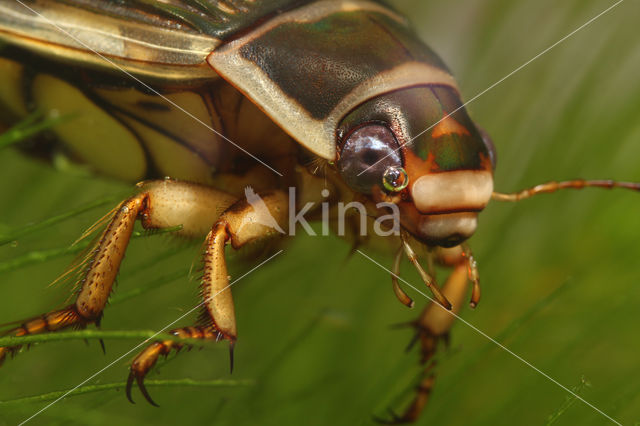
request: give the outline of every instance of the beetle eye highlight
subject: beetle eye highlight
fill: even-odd
[[[395,192],[399,192],[403,190],[408,186],[409,180],[408,175],[403,167],[391,166],[384,171],[383,178],[383,185],[388,191]]]
[[[402,161],[399,151],[399,144],[389,128],[381,124],[367,124],[353,131],[346,139],[342,147],[337,164],[340,174],[348,186],[355,191],[368,194],[372,192],[374,186],[382,186],[389,191],[396,191],[394,184],[402,185]],[[389,177],[385,177],[389,169]],[[389,189],[386,185],[390,185],[393,189]]]

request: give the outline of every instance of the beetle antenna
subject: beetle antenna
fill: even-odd
[[[640,191],[640,183],[609,180],[594,180],[577,179],[566,181],[552,181],[537,185],[533,187],[514,193],[506,193],[492,192],[492,199],[500,201],[506,201],[513,202],[522,200],[539,194],[548,193],[552,193],[564,189],[581,189],[589,187],[595,187],[608,189],[619,188],[636,191]]]

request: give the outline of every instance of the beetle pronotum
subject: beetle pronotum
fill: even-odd
[[[282,187],[319,188],[328,185],[341,198],[362,200],[371,216],[381,215],[373,203],[384,200],[400,206],[403,236],[386,245],[401,247],[443,306],[459,309],[466,291],[469,251],[439,251],[438,247],[457,247],[475,231],[477,212],[483,209],[492,194],[495,156],[489,143],[462,108],[457,85],[441,61],[406,29],[404,19],[383,6],[369,2],[278,2],[258,6],[238,5],[229,12],[206,3],[184,1],[175,12],[160,3],[146,8],[144,17],[121,5],[104,16],[93,13],[105,6],[96,3],[74,8],[57,2],[31,4],[46,20],[36,19],[21,4],[3,3],[2,29],[9,46],[4,49],[5,105],[18,118],[32,108],[69,112],[84,111],[91,119],[71,121],[53,129],[72,155],[115,177],[131,180],[167,175],[206,186],[171,180],[141,184],[139,193],[121,204],[90,259],[76,303],[25,322],[9,333],[22,335],[93,323],[100,319],[134,222],[139,217],[147,228],[183,225],[182,235],[207,234],[204,294],[223,293],[207,302],[208,322],[173,331],[178,336],[228,340],[232,346],[236,339],[235,319],[224,261],[224,242],[240,247],[249,240],[275,233],[259,224],[241,232],[241,224],[256,211],[241,198],[243,186],[250,184],[258,192],[281,228],[288,208]],[[166,97],[236,142],[285,176],[281,179],[224,142],[143,87],[121,76],[110,64],[95,56],[88,48],[97,49],[127,71],[161,89]],[[167,341],[155,343],[145,350],[132,365],[127,395],[134,379],[150,402],[142,381],[158,356],[180,346]],[[428,256],[455,267],[442,296],[428,269],[423,270],[413,248],[424,245],[437,249]],[[425,314],[420,321],[425,357],[451,325]],[[46,21],[54,18],[60,29],[78,31],[84,38],[72,42]],[[573,181],[560,187],[615,186],[608,182]],[[396,282],[393,289],[405,304],[411,304]],[[113,21],[112,14],[127,15],[133,22]],[[111,28],[98,36],[86,30],[98,27]],[[158,29],[157,22],[168,19],[170,30]],[[420,403],[400,420],[412,420]],[[472,304],[478,303],[478,285],[472,293]],[[154,45],[158,31],[168,38]],[[552,183],[533,192],[558,189]],[[28,23],[38,31],[25,36]],[[519,198],[493,193],[495,199]],[[433,130],[413,140],[424,128]],[[324,163],[322,168],[308,165],[313,161]],[[423,385],[419,400],[430,391]],[[74,79],[78,69],[82,70],[80,82]],[[55,67],[62,56],[65,67]],[[78,29],[77,21],[91,24]],[[263,143],[264,134],[271,135],[267,144]],[[251,99],[266,116],[245,99]],[[12,348],[3,348],[3,359]],[[367,51],[365,59],[356,53]],[[635,190],[636,184],[622,184]]]

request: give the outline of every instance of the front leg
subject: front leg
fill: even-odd
[[[479,297],[479,287],[476,267],[470,252],[459,246],[451,249],[439,249],[433,254],[440,265],[454,267],[441,290],[444,296],[451,304],[451,310],[445,309],[439,302],[434,299],[429,302],[417,319],[408,324],[417,330],[409,345],[408,350],[417,343],[420,348],[420,363],[424,368],[414,391],[412,400],[399,416],[391,410],[391,419],[377,419],[383,424],[398,424],[415,422],[427,404],[435,381],[435,374],[436,362],[434,358],[439,348],[448,344],[450,329],[465,302],[471,280],[472,294],[471,306],[477,304]]]
[[[233,369],[233,350],[237,337],[237,331],[234,307],[225,257],[225,245],[229,242],[235,250],[255,241],[280,234],[286,223],[288,212],[288,198],[281,190],[259,195],[247,193],[248,200],[240,200],[222,214],[207,236],[204,257],[204,271],[202,282],[203,309],[200,321],[196,326],[171,330],[170,333],[180,337],[213,340],[226,340],[230,342],[231,369]],[[172,349],[179,350],[184,345],[174,341],[166,340],[152,343],[137,356],[132,363],[126,389],[127,396],[132,403],[131,391],[134,380],[149,403],[157,405],[151,398],[144,385],[144,378],[155,364],[160,355],[168,355]]]

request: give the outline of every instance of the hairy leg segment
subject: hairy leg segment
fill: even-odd
[[[202,312],[197,324],[170,330],[169,334],[190,339],[225,340],[229,342],[231,355],[237,336],[235,312],[225,257],[226,244],[238,249],[254,241],[278,235],[278,229],[286,228],[288,209],[288,197],[281,191],[260,192],[260,208],[256,208],[244,199],[213,188],[185,182],[167,179],[159,181],[150,181],[139,184],[139,192],[119,205],[113,212],[109,222],[86,258],[75,302],[66,307],[23,321],[20,326],[7,331],[5,335],[21,336],[53,332],[64,329],[83,328],[91,324],[99,325],[137,219],[146,230],[181,226],[180,235],[194,238],[206,235],[203,258],[204,270],[201,284]],[[152,342],[136,357],[131,365],[126,391],[130,402],[132,386],[135,381],[148,402],[156,406],[144,386],[144,377],[152,369],[160,355],[166,355],[185,346],[179,342],[171,340]],[[15,354],[21,347],[0,347],[0,365],[9,354]]]
[[[417,385],[414,390],[411,402],[402,411],[402,415],[390,410],[390,419],[375,418],[381,423],[388,424],[410,423],[417,420],[427,404],[435,382],[436,353],[442,346],[447,347],[449,340],[449,332],[459,311],[465,303],[470,285],[472,289],[471,306],[475,306],[479,300],[479,286],[476,265],[468,249],[459,246],[449,249],[439,249],[430,254],[439,265],[453,268],[441,290],[444,297],[450,304],[451,309],[447,309],[435,298],[425,307],[416,320],[401,325],[407,325],[415,329],[415,333],[407,348],[409,350],[418,345],[420,357],[419,361],[423,369]],[[397,276],[399,269],[399,261],[396,260],[393,271]],[[392,276],[392,281],[395,291],[398,285],[397,278]]]

